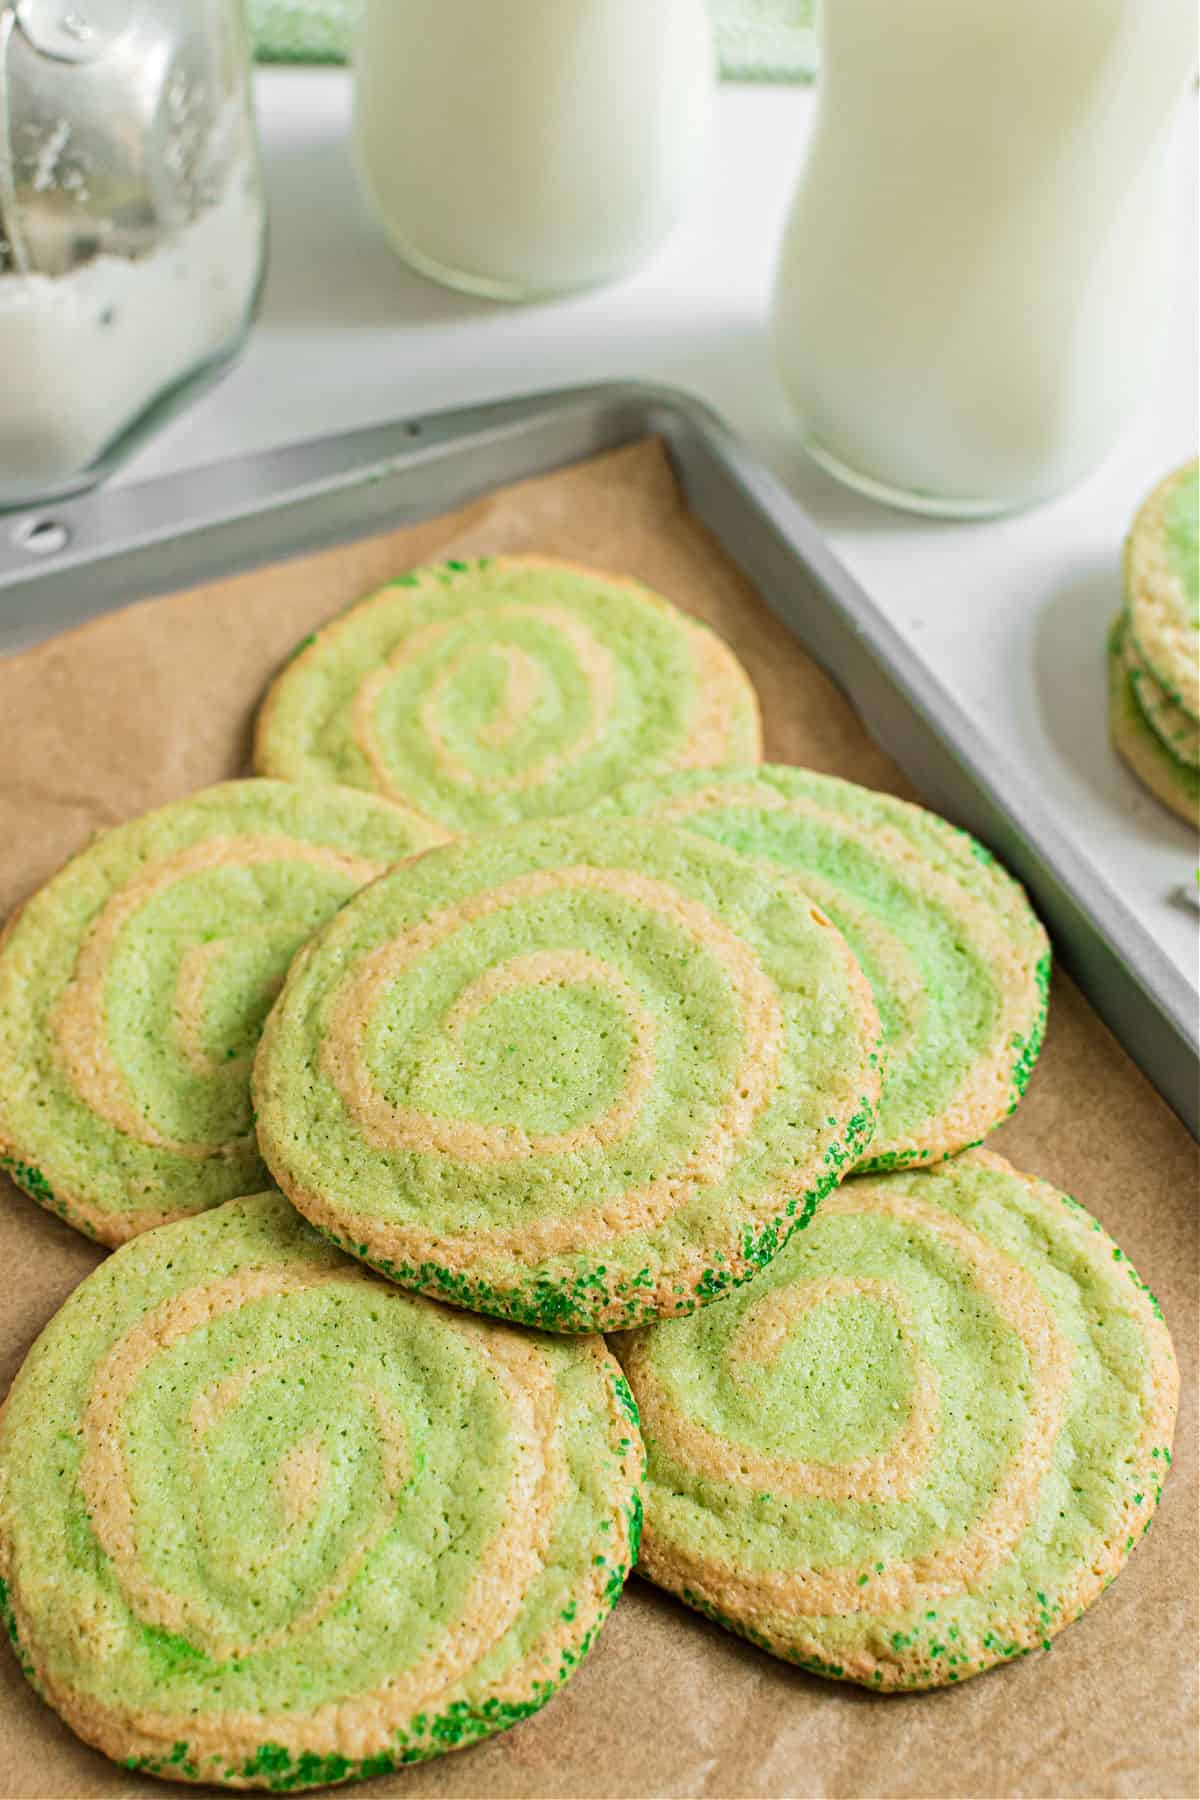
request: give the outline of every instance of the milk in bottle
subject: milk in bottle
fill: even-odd
[[[706,134],[714,85],[714,49],[705,0],[368,0],[355,54],[355,136],[360,175],[381,222],[400,254],[435,279],[498,298],[531,298],[599,283],[639,263],[673,225],[695,177]]]
[[[1070,485],[1108,451],[1154,376],[1174,285],[1170,197],[1164,190],[1164,153],[1176,104],[1196,75],[1195,0],[903,0],[824,0],[818,116],[782,247],[772,311],[778,370],[810,450],[844,479],[894,500],[930,511],[970,514],[1017,507]]]

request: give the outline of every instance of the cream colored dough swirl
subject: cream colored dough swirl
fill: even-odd
[[[511,1723],[502,1709],[532,1710],[564,1678],[581,1635],[594,1633],[632,1556],[640,1446],[619,1372],[598,1338],[563,1344],[445,1309],[381,1283],[319,1242],[277,1195],[244,1200],[140,1240],[149,1296],[141,1307],[99,1289],[81,1326],[52,1327],[18,1386],[16,1409],[0,1429],[0,1571],[10,1586],[15,1629],[39,1686],[80,1734],[120,1760],[136,1757],[153,1773],[251,1786],[312,1786],[434,1753]],[[55,1480],[48,1536],[30,1539],[19,1499],[39,1453],[38,1370],[59,1370],[48,1428],[70,1435],[70,1467]],[[55,1584],[44,1577],[64,1528],[77,1549]]]
[[[485,654],[499,658],[506,674],[502,697],[494,714],[477,729],[476,741],[483,749],[498,750],[510,744],[534,713],[540,692],[546,684],[541,664],[518,644],[499,642],[482,649],[476,645],[457,652],[432,681],[418,713],[435,766],[451,783],[471,785],[483,793],[517,792],[544,784],[571,762],[581,760],[601,741],[608,727],[616,696],[617,670],[613,656],[582,622],[554,606],[502,606],[491,610],[488,622],[501,628],[512,622],[534,624],[560,637],[574,657],[586,691],[586,711],[571,744],[507,773],[484,771],[465,762],[442,732],[441,713],[445,697]],[[379,698],[395,675],[419,662],[451,635],[454,627],[441,623],[419,632],[399,646],[384,666],[371,672],[359,686],[352,704],[353,732],[382,793],[403,801],[402,784],[393,775],[375,722]]]
[[[139,1383],[150,1375],[156,1356],[192,1332],[205,1331],[215,1318],[264,1298],[285,1297],[338,1278],[334,1270],[263,1269],[249,1271],[157,1307],[112,1348],[99,1369],[85,1413],[81,1487],[97,1539],[110,1559],[130,1608],[148,1625],[185,1636],[216,1661],[226,1661],[274,1647],[314,1627],[344,1593],[381,1534],[411,1475],[411,1459],[403,1420],[378,1388],[350,1383],[372,1408],[382,1453],[382,1500],[370,1520],[360,1521],[356,1541],[334,1577],[309,1605],[279,1629],[238,1641],[225,1638],[211,1608],[196,1599],[172,1593],[158,1585],[139,1560],[137,1511],[129,1474],[122,1419]],[[288,1543],[318,1512],[329,1473],[328,1454],[319,1428],[291,1447],[278,1464],[263,1499],[281,1513],[281,1531],[267,1558],[274,1562],[287,1553]],[[189,1409],[190,1443],[180,1446],[198,1490],[207,1478],[205,1445],[210,1431],[274,1365],[255,1364],[215,1379],[200,1390]]]
[[[826,1201],[824,1217],[856,1213],[893,1218],[939,1237],[961,1258],[975,1286],[1018,1333],[1029,1357],[1030,1389],[1025,1429],[989,1504],[961,1540],[941,1550],[894,1565],[864,1584],[860,1577],[872,1574],[872,1558],[831,1570],[802,1569],[741,1576],[740,1587],[766,1605],[785,1596],[789,1611],[806,1615],[849,1613],[866,1608],[863,1585],[870,1585],[870,1611],[907,1611],[982,1580],[1003,1561],[1026,1527],[1058,1433],[1069,1388],[1071,1352],[1031,1277],[967,1228],[935,1208],[904,1195],[858,1194],[850,1187]],[[887,1452],[869,1462],[830,1467],[753,1457],[677,1414],[647,1368],[644,1350],[635,1345],[626,1364],[651,1441],[658,1440],[690,1466],[752,1486],[770,1486],[777,1477],[788,1494],[849,1500],[911,1497],[927,1464],[937,1429],[938,1383],[915,1339],[911,1316],[893,1286],[859,1282],[800,1284],[766,1300],[793,1318],[834,1291],[875,1294],[895,1309],[902,1338],[916,1350],[917,1375],[906,1423]]]
[[[792,1323],[833,1298],[865,1297],[887,1306],[895,1316],[898,1337],[913,1361],[914,1379],[907,1415],[892,1445],[882,1453],[835,1464],[758,1454],[696,1423],[686,1425],[651,1378],[644,1384],[643,1403],[646,1425],[669,1452],[717,1479],[745,1482],[795,1497],[818,1496],[837,1500],[908,1499],[928,1461],[935,1443],[940,1395],[937,1374],[921,1348],[919,1330],[901,1288],[879,1279],[829,1277],[770,1292],[753,1303],[727,1349],[729,1372],[734,1382],[745,1383],[747,1367],[764,1368],[776,1360]]]
[[[333,620],[307,640],[276,680],[259,715],[255,755],[260,770],[297,781],[337,779],[393,798],[456,831],[577,812],[639,771],[753,761],[761,752],[761,734],[754,689],[731,651],[714,633],[635,581],[546,557],[527,555],[457,560],[410,571]]]
[[[1179,1376],[1161,1313],[1123,1254],[1075,1202],[979,1150],[926,1170],[851,1180],[826,1202],[813,1228],[789,1244],[749,1297],[685,1321],[670,1321],[614,1340],[638,1402],[650,1457],[642,1572],[713,1618],[773,1652],[824,1674],[890,1689],[954,1683],[1048,1640],[1098,1596],[1148,1526],[1169,1462]]]
[[[768,1259],[785,1234],[803,1224],[871,1130],[879,1085],[878,1020],[866,979],[831,921],[800,887],[675,829],[577,817],[498,829],[415,860],[361,893],[297,959],[266,1027],[252,1073],[259,1142],[271,1172],[301,1212],[346,1249],[401,1282],[475,1309],[560,1331],[617,1327],[714,1298]]]
[[[347,1384],[354,1397],[365,1398],[372,1414],[382,1479],[369,1511],[355,1519],[353,1538],[332,1577],[279,1628],[238,1639],[227,1636],[214,1609],[195,1597],[161,1587],[140,1558],[138,1512],[130,1477],[128,1438],[121,1421],[139,1383],[152,1378],[155,1359],[190,1333],[207,1331],[214,1319],[264,1299],[283,1299],[328,1283],[358,1284],[362,1278],[347,1269],[253,1268],[156,1308],[115,1345],[99,1367],[84,1416],[81,1486],[96,1537],[110,1559],[126,1602],[145,1625],[184,1637],[217,1663],[244,1659],[300,1640],[329,1617],[389,1528],[415,1470],[408,1428],[389,1395],[369,1382]],[[452,1658],[442,1646],[389,1684],[388,1698],[398,1720],[426,1705],[436,1708],[446,1688],[511,1626],[548,1537],[548,1524],[565,1482],[557,1428],[558,1404],[550,1373],[515,1340],[488,1343],[474,1377],[495,1385],[504,1406],[515,1451],[510,1479],[502,1498],[502,1522],[486,1553],[505,1571],[505,1580],[477,1580],[453,1626],[460,1643]],[[323,1421],[288,1449],[264,1484],[263,1503],[280,1513],[280,1531],[265,1560],[278,1561],[307,1525],[317,1524],[329,1477],[328,1422]],[[204,1385],[189,1408],[190,1440],[178,1445],[194,1479],[208,1480],[204,1443],[211,1429],[272,1369],[270,1364],[254,1364]],[[456,1316],[450,1328],[483,1351],[485,1327]],[[338,1709],[342,1724],[375,1706],[373,1694]],[[224,1557],[238,1560],[238,1546],[223,1545]]]
[[[622,1088],[603,1113],[565,1131],[540,1135],[515,1126],[458,1121],[391,1104],[374,1087],[364,1057],[365,1029],[375,1002],[435,947],[471,922],[551,894],[579,891],[611,895],[672,921],[721,968],[738,1014],[743,1051],[720,1111],[677,1173],[575,1218],[531,1221],[510,1232],[491,1228],[465,1236],[464,1243],[482,1240],[490,1252],[576,1251],[613,1236],[655,1226],[683,1201],[692,1182],[715,1179],[728,1168],[776,1082],[783,1027],[778,997],[753,951],[712,912],[671,885],[632,871],[581,868],[534,871],[437,914],[363,960],[332,1007],[322,1053],[324,1067],[371,1143],[382,1149],[431,1150],[461,1161],[484,1163],[566,1154],[587,1145],[610,1148],[619,1144],[637,1117],[653,1080],[655,1027],[650,1013],[621,973],[588,952],[567,949],[520,955],[489,969],[460,994],[445,1022],[445,1031],[456,1036],[464,1021],[501,993],[534,983],[560,989],[578,982],[597,983],[616,999],[629,1024],[631,1048]],[[458,1247],[450,1234],[427,1239],[428,1255],[444,1255]]]
[[[251,1062],[263,1023],[297,949],[361,887],[446,835],[394,802],[330,784],[318,789],[258,779],[220,783],[104,832],[71,858],[10,920],[0,936],[0,1164],[40,1204],[109,1246],[263,1185],[249,1090]]]
[[[104,1004],[111,954],[120,934],[129,927],[146,903],[200,872],[297,861],[343,878],[354,889],[382,874],[386,865],[319,845],[286,839],[218,838],[194,846],[151,867],[111,897],[87,936],[77,960],[73,982],[64,994],[55,1013],[54,1028],[63,1059],[78,1092],[89,1108],[130,1138],[189,1157],[204,1158],[228,1154],[253,1142],[253,1132],[219,1142],[188,1142],[157,1129],[139,1104],[108,1040]],[[200,1026],[207,978],[228,948],[228,940],[212,939],[186,949],[181,960],[173,1008],[181,1052],[197,1074],[211,1077],[220,1066],[201,1046]],[[276,919],[267,926],[250,929],[294,940],[296,928]],[[234,1059],[238,1067],[248,1068],[250,1057]]]
[[[514,1453],[512,1471],[499,1508],[502,1522],[484,1551],[484,1566],[469,1585],[461,1610],[426,1654],[375,1691],[335,1702],[300,1720],[288,1715],[264,1718],[248,1710],[197,1722],[182,1717],[154,1723],[151,1736],[160,1742],[186,1735],[194,1751],[250,1756],[263,1741],[282,1744],[298,1756],[335,1738],[342,1749],[367,1754],[387,1743],[392,1728],[423,1712],[439,1713],[465,1672],[484,1657],[514,1624],[549,1541],[551,1520],[565,1481],[554,1383],[534,1352],[516,1341],[488,1343],[475,1377],[495,1385],[505,1405]],[[93,1515],[98,1538],[111,1557],[130,1606],[149,1625],[186,1635],[216,1661],[240,1659],[298,1641],[327,1619],[389,1527],[412,1468],[404,1423],[377,1390],[370,1393],[383,1453],[385,1483],[372,1516],[358,1521],[354,1545],[331,1582],[281,1630],[241,1644],[221,1640],[201,1609],[156,1588],[136,1564],[135,1515],[116,1455],[105,1442],[113,1430],[112,1406],[125,1397],[154,1342],[164,1347],[181,1331],[200,1328],[218,1312],[268,1294],[285,1294],[325,1281],[356,1279],[344,1274],[261,1270],[234,1279],[221,1290],[192,1293],[166,1318],[149,1317],[101,1370],[85,1422],[84,1493],[94,1506],[98,1496],[104,1503]],[[452,1329],[482,1350],[488,1328],[456,1317]],[[232,1379],[246,1383],[257,1370]]]
[[[1043,1030],[1049,954],[1046,938],[1019,887],[965,834],[916,806],[805,770],[766,764],[757,770],[717,770],[662,776],[632,784],[601,804],[601,812],[657,819],[695,831],[767,867],[789,873],[833,918],[861,960],[876,995],[885,1029],[885,1079],[876,1134],[861,1166],[865,1172],[933,1160],[975,1142],[1011,1111],[1030,1073]]]
[[[741,789],[732,783],[698,790],[664,804],[656,815],[680,824],[715,808],[741,804],[814,822],[844,842],[883,859],[917,885],[923,898],[960,922],[964,943],[980,966],[992,971],[996,1009],[986,1053],[973,1058],[939,1108],[930,1137],[943,1139],[936,1148],[960,1149],[970,1134],[982,1130],[1008,1112],[1012,1080],[1012,1046],[1026,1037],[1037,1014],[1038,991],[1014,952],[1010,898],[1006,913],[971,891],[956,876],[925,861],[901,831],[883,822],[862,823],[820,804],[816,796],[772,794],[753,784]],[[886,943],[881,922],[873,919],[864,932],[864,909],[840,893],[836,882],[807,867],[797,879],[818,901],[838,915],[844,907],[888,976],[888,986],[901,1023],[887,1045],[888,1066],[901,1069],[911,1054],[929,1009],[929,993],[902,939]],[[867,1162],[893,1148],[886,1131],[888,1120],[885,1100],[883,1124]],[[1019,923],[1043,948],[1044,937],[1031,914]]]
[[[207,995],[234,943],[253,941],[290,950],[295,941],[296,927],[290,920],[274,920],[258,925],[250,925],[238,932],[236,939],[219,938],[188,946],[180,956],[174,997],[172,1027],[174,1040],[189,1070],[202,1078],[212,1078],[220,1069],[249,1071],[253,1052],[220,1055],[204,1043],[204,1019]],[[339,859],[339,863],[325,865],[349,871],[352,864],[359,863],[362,879],[370,879],[379,872],[373,864],[360,863],[360,859]],[[273,998],[281,982],[277,979],[264,981],[258,992],[259,1001]],[[130,1135],[139,1136],[138,1127]]]

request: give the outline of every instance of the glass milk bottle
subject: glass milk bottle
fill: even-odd
[[[404,259],[437,280],[498,299],[530,299],[602,283],[639,263],[670,230],[696,177],[707,131],[715,78],[715,54],[705,0],[367,0],[355,53],[355,135],[360,177],[389,238]]]
[[[1020,507],[1067,487],[1106,454],[1153,381],[1175,286],[1170,195],[1164,191],[1164,160],[1176,104],[1195,77],[1197,47],[1195,0],[903,0],[824,0],[821,85],[814,134],[783,242],[772,312],[778,371],[811,453],[837,476],[877,496],[930,513],[980,515]]]

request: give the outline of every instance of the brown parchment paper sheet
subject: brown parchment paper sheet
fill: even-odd
[[[480,1747],[367,1785],[363,1795],[528,1797],[739,1796],[1190,1796],[1197,1792],[1195,1375],[1198,1187],[1193,1143],[1071,984],[1056,978],[1047,1047],[1019,1114],[990,1141],[1017,1164],[1075,1193],[1109,1228],[1160,1297],[1183,1364],[1183,1403],[1174,1465],[1155,1528],[1098,1606],[1043,1654],[937,1694],[885,1698],[804,1675],[736,1640],[634,1579],[577,1678],[535,1718]],[[805,656],[683,504],[661,446],[651,441],[497,493],[448,517],[114,613],[0,665],[0,915],[23,898],[94,832],[202,785],[247,771],[252,717],[264,685],[302,634],[391,575],[427,557],[539,549],[642,578],[718,628],[746,663],[762,697],[769,755],[900,792],[910,791],[827,678]],[[102,1252],[0,1180],[0,1391],[4,1390],[38,1331]],[[183,1791],[121,1770],[79,1743],[27,1687],[7,1649],[0,1649],[0,1792],[9,1800]]]

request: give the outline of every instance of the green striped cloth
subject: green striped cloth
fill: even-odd
[[[723,75],[729,79],[796,80],[810,78],[815,64],[813,0],[709,0],[714,16]],[[259,59],[269,61],[335,62],[344,60],[359,0],[249,0],[249,11]]]

